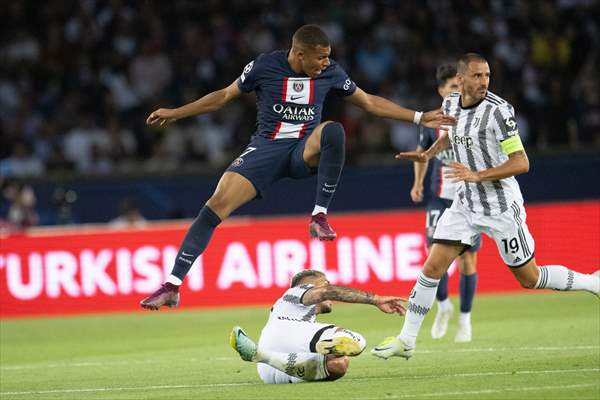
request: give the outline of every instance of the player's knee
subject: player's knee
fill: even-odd
[[[338,122],[328,122],[324,127],[321,134],[321,141],[322,145],[326,143],[332,145],[343,146],[345,141],[345,132],[342,124]]]
[[[423,270],[424,275],[430,278],[437,279],[441,279],[441,278],[444,274],[446,272],[446,268],[445,268],[439,263],[432,262],[428,260],[424,265]]]
[[[336,380],[342,378],[345,374],[349,366],[349,358],[345,356],[339,357],[334,357],[328,356],[327,363],[327,370],[329,374],[329,380]]]

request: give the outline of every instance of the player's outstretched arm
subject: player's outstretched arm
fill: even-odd
[[[459,163],[452,163],[450,166],[450,171],[444,175],[455,182],[460,181],[474,182],[491,181],[506,178],[528,172],[529,170],[529,160],[524,150],[520,150],[509,155],[509,159],[502,164],[496,167],[480,171],[473,171],[464,165]]]
[[[348,101],[370,113],[382,117],[391,118],[422,125],[431,128],[439,128],[443,130],[448,130],[447,125],[456,125],[456,119],[450,116],[446,116],[441,109],[439,109],[423,113],[408,109],[400,106],[393,102],[382,97],[369,94],[357,87],[355,92],[351,95],[344,98]]]
[[[420,163],[426,163],[437,154],[445,149],[449,146],[449,140],[447,134],[441,134],[439,138],[425,151],[420,151],[402,152],[396,155],[395,158],[400,159],[404,159]]]
[[[227,87],[217,91],[212,92],[195,101],[174,109],[164,108],[160,108],[152,112],[148,117],[146,121],[147,125],[152,125],[157,124],[162,125],[173,122],[179,119],[211,112],[218,110],[235,98],[240,97],[241,91],[235,81]]]
[[[328,285],[311,288],[302,296],[302,303],[305,305],[311,305],[320,303],[328,300],[352,303],[371,304],[376,306],[382,311],[386,313],[397,313],[401,315],[405,314],[406,310],[402,303],[407,300],[403,298],[390,296],[382,296],[343,286]]]

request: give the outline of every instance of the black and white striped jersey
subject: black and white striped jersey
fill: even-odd
[[[499,166],[508,160],[508,156],[501,150],[501,142],[511,137],[519,134],[514,114],[514,108],[502,98],[488,91],[485,98],[471,106],[463,108],[461,104],[461,93],[452,93],[443,100],[443,108],[445,113],[458,119],[457,125],[450,128],[449,136],[456,160],[474,171],[479,171]],[[495,215],[505,212],[513,201],[522,202],[522,195],[518,183],[514,176],[498,180],[473,183],[461,181],[458,185],[456,195],[461,204],[475,213],[486,215]]]

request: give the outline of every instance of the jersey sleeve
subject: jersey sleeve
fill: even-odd
[[[335,65],[334,81],[333,88],[338,96],[348,96],[353,94],[356,90],[356,84],[350,78],[343,68],[338,64]]]
[[[290,303],[295,304],[302,306],[302,299],[305,293],[314,286],[313,285],[305,284],[306,285],[301,285],[293,287],[287,290],[283,297],[283,300]]]
[[[248,63],[244,68],[241,74],[236,82],[238,86],[242,92],[248,93],[254,90],[258,85],[258,80],[262,54],[254,60]]]
[[[436,135],[436,130],[432,128],[428,128],[421,126],[419,126],[419,144],[418,142],[419,147],[420,147],[425,150],[427,149],[434,143]]]
[[[524,150],[524,148],[520,138],[517,123],[514,114],[514,108],[508,104],[500,104],[493,112],[493,120],[491,125],[495,135],[500,145],[501,149],[504,154],[509,155],[515,152]]]

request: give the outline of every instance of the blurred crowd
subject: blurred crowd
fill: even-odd
[[[492,72],[491,89],[515,105],[520,129],[530,150],[599,148],[600,144],[600,82],[599,78],[600,8],[598,1],[574,0],[535,1],[353,1],[183,0],[167,1],[89,0],[46,2],[30,0],[3,1],[0,79],[0,175],[7,177],[42,176],[66,174],[165,173],[188,171],[213,171],[223,168],[245,146],[254,129],[256,108],[253,95],[245,95],[218,113],[180,121],[166,128],[147,128],[145,118],[154,108],[177,106],[232,83],[250,60],[260,53],[289,47],[291,34],[304,23],[319,23],[332,40],[333,56],[365,91],[386,96],[409,108],[430,109],[441,104],[435,89],[435,68],[439,63],[452,61],[466,51],[476,51],[488,58]],[[418,135],[413,125],[374,118],[336,98],[327,99],[324,118],[342,121],[348,134],[348,163],[359,164],[382,160],[381,153],[415,148]]]

